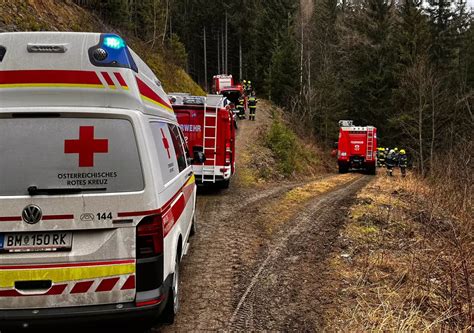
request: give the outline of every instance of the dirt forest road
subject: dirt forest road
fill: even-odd
[[[181,266],[180,312],[174,325],[154,328],[153,332],[169,332],[199,330],[316,330],[326,326],[322,314],[325,307],[330,306],[331,296],[324,293],[325,285],[332,282],[325,272],[326,260],[355,194],[371,180],[370,176],[357,175],[330,175],[304,182],[277,182],[253,188],[240,185],[238,173],[228,190],[200,189],[198,199],[198,234],[192,239],[190,249]],[[236,148],[244,151],[249,143],[256,139],[258,122],[241,121]],[[260,112],[261,123],[269,122],[267,104]]]

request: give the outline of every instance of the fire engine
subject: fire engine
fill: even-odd
[[[341,120],[339,123],[340,128],[337,153],[338,161],[339,173],[345,173],[352,169],[361,169],[365,170],[370,174],[376,174],[376,159],[377,137],[377,131],[375,127],[371,126],[354,126],[352,120]]]
[[[182,257],[187,251],[189,238],[195,231],[195,203],[197,190],[183,133],[159,80],[148,66],[118,35],[93,33],[38,32],[34,33],[0,33],[0,319],[0,331],[10,328],[26,328],[39,332],[42,325],[71,325],[87,323],[99,327],[115,323],[136,325],[131,331],[139,331],[138,325],[151,325],[161,313],[168,322],[172,322],[179,308],[179,265]],[[202,154],[196,154],[198,161],[203,161]]]
[[[224,88],[234,86],[233,76],[231,75],[221,74],[219,75],[214,75],[213,78],[213,92],[216,94],[220,94],[221,90]]]
[[[185,135],[189,150],[194,154],[200,152],[204,152],[205,158],[205,162],[201,163],[197,162],[193,164],[193,170],[196,177],[196,181],[204,185],[216,183],[223,188],[229,188],[230,180],[235,171],[235,129],[232,111],[229,106],[226,98],[220,95],[194,96],[186,94],[170,94],[169,96],[179,123]]]

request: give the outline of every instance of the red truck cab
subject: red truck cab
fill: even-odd
[[[372,126],[354,126],[352,120],[342,120],[339,122],[340,128],[337,153],[338,161],[339,173],[345,173],[352,169],[361,169],[365,170],[370,174],[376,174],[376,160],[377,138],[377,129]]]
[[[207,160],[203,163],[193,162],[193,170],[195,174],[197,182],[204,185],[211,184],[217,184],[224,188],[228,188],[230,183],[231,178],[235,172],[235,129],[233,121],[233,115],[226,98],[220,95],[192,96],[188,94],[170,94],[169,96],[174,110],[187,142],[188,148],[192,156],[199,152],[203,152]]]
[[[233,77],[232,75],[222,74],[218,74],[220,75],[214,75],[213,78],[213,92],[216,94],[220,94],[222,89],[229,87],[234,86],[234,82]]]

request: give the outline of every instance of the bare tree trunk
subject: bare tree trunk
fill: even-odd
[[[218,30],[217,37],[217,51],[218,57],[217,55],[218,61],[218,74],[221,74],[221,57],[220,40],[220,30]]]
[[[301,13],[300,11],[301,19],[300,17],[301,23],[300,21],[301,27],[301,38],[300,57],[300,98],[302,97],[303,89],[303,75],[304,69],[303,71],[304,51],[304,21],[302,13],[302,7],[300,4]]]
[[[208,86],[207,67],[207,54],[206,35],[206,28],[204,25],[203,33],[203,37],[204,43],[203,48],[204,46],[204,75],[205,87],[205,91],[208,92]]]
[[[153,35],[152,40],[151,49],[153,49],[155,43],[156,37],[157,28],[156,19],[156,0],[153,0]],[[166,24],[165,26],[165,32],[166,30]],[[163,38],[163,42],[164,44],[164,40]]]
[[[242,38],[243,37],[239,36],[239,80],[241,83],[243,75],[242,62]]]
[[[163,35],[162,42],[163,46],[165,41],[167,29],[168,23],[168,19],[170,7],[170,0],[166,0],[166,6],[165,17],[164,30]],[[154,14],[155,16],[155,12],[156,0],[154,0]]]
[[[431,87],[431,116],[432,120],[431,125],[432,137],[431,137],[430,158],[430,164],[429,169],[433,168],[434,164],[433,160],[434,158],[434,153],[435,137],[436,139],[435,132],[435,104],[434,91],[435,87],[434,86],[435,83],[432,77],[431,79],[432,82]]]
[[[422,131],[423,129],[423,113],[422,92],[423,94],[421,87],[419,89],[419,94],[418,121],[418,132],[419,150],[420,170],[422,177],[425,177],[424,161],[423,146],[423,135]]]
[[[227,12],[226,10],[225,17],[225,74],[228,74],[228,17]]]

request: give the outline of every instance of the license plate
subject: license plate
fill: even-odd
[[[70,250],[72,246],[72,233],[68,232],[46,232],[44,233],[12,233],[0,234],[0,252],[29,252],[52,251],[63,251]]]

